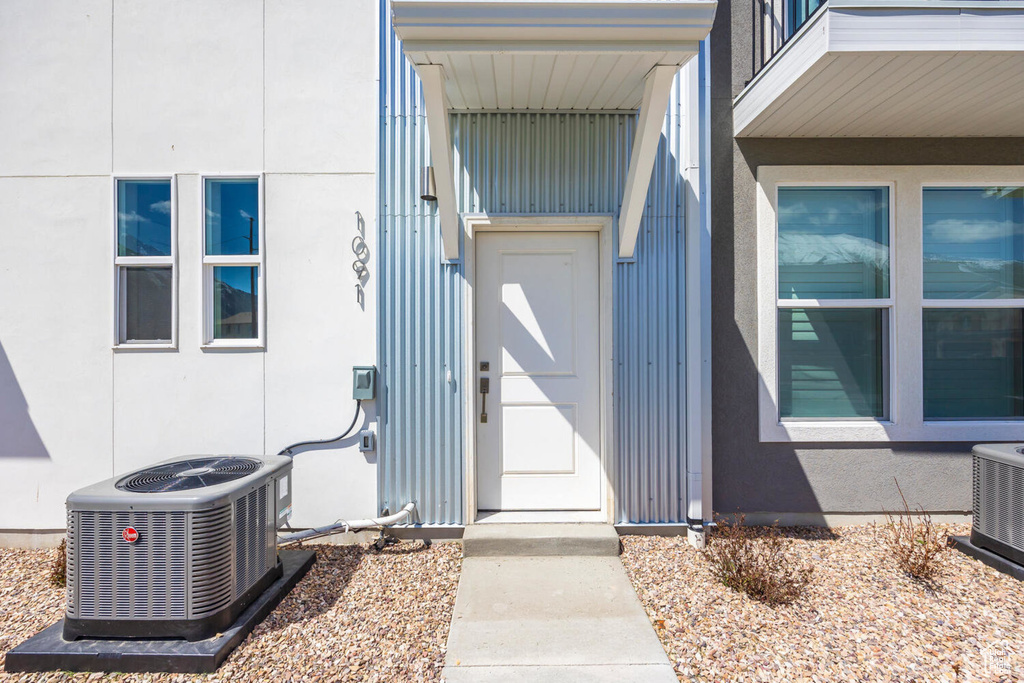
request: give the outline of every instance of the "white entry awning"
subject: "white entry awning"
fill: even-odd
[[[445,257],[458,258],[458,217],[456,213],[448,111],[453,110],[604,111],[641,110],[619,224],[621,256],[632,255],[674,73],[698,52],[699,44],[711,31],[717,0],[392,0],[392,25],[423,83]]]
[[[416,65],[442,65],[446,76],[446,93],[450,108],[457,110],[551,109],[566,110],[607,110],[636,109],[640,104],[646,75],[656,65],[681,65],[696,54],[699,42],[709,33],[716,7],[715,0],[556,1],[464,0],[392,0],[393,24],[407,57]]]

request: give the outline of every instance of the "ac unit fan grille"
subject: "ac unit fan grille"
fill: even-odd
[[[186,618],[186,512],[141,512],[77,511],[77,519],[72,521],[75,539],[69,545],[69,586],[77,586],[77,596],[70,594],[68,615],[76,618],[113,619]],[[122,532],[130,526],[138,531],[138,542],[130,545],[121,539]]]
[[[218,457],[214,458],[194,458],[156,466],[129,475],[116,483],[116,489],[133,492],[144,493],[177,492],[226,483],[249,475],[259,470],[262,466],[261,462],[252,458],[236,457]]]
[[[1014,548],[1024,549],[1024,469],[1002,462],[981,457],[975,454],[973,458],[974,472],[973,482],[974,526],[981,533]]]

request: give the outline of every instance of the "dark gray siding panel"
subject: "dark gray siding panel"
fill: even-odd
[[[719,513],[746,512],[805,513],[874,512],[898,507],[899,500],[893,481],[897,477],[909,501],[933,511],[967,511],[971,505],[971,444],[761,444],[757,432],[758,397],[756,291],[756,172],[761,165],[987,165],[1024,163],[1024,139],[745,139],[737,144],[732,135],[732,101],[751,76],[750,2],[720,1],[711,38],[712,252],[712,279],[714,507]]]

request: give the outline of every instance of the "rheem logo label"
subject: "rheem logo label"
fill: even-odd
[[[138,540],[139,536],[138,532],[135,528],[131,527],[127,527],[122,531],[122,536],[125,541],[130,544],[134,544]]]

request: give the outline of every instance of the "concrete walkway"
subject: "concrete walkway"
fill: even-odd
[[[560,525],[521,525],[470,526],[463,544],[466,551],[450,633],[443,678],[450,683],[508,681],[574,683],[578,681],[668,683],[678,680],[617,556],[618,540],[613,527],[602,525],[575,525],[571,532]],[[554,554],[559,545],[572,554]],[[483,556],[474,556],[475,548],[488,553]],[[558,542],[563,533],[567,542]]]

